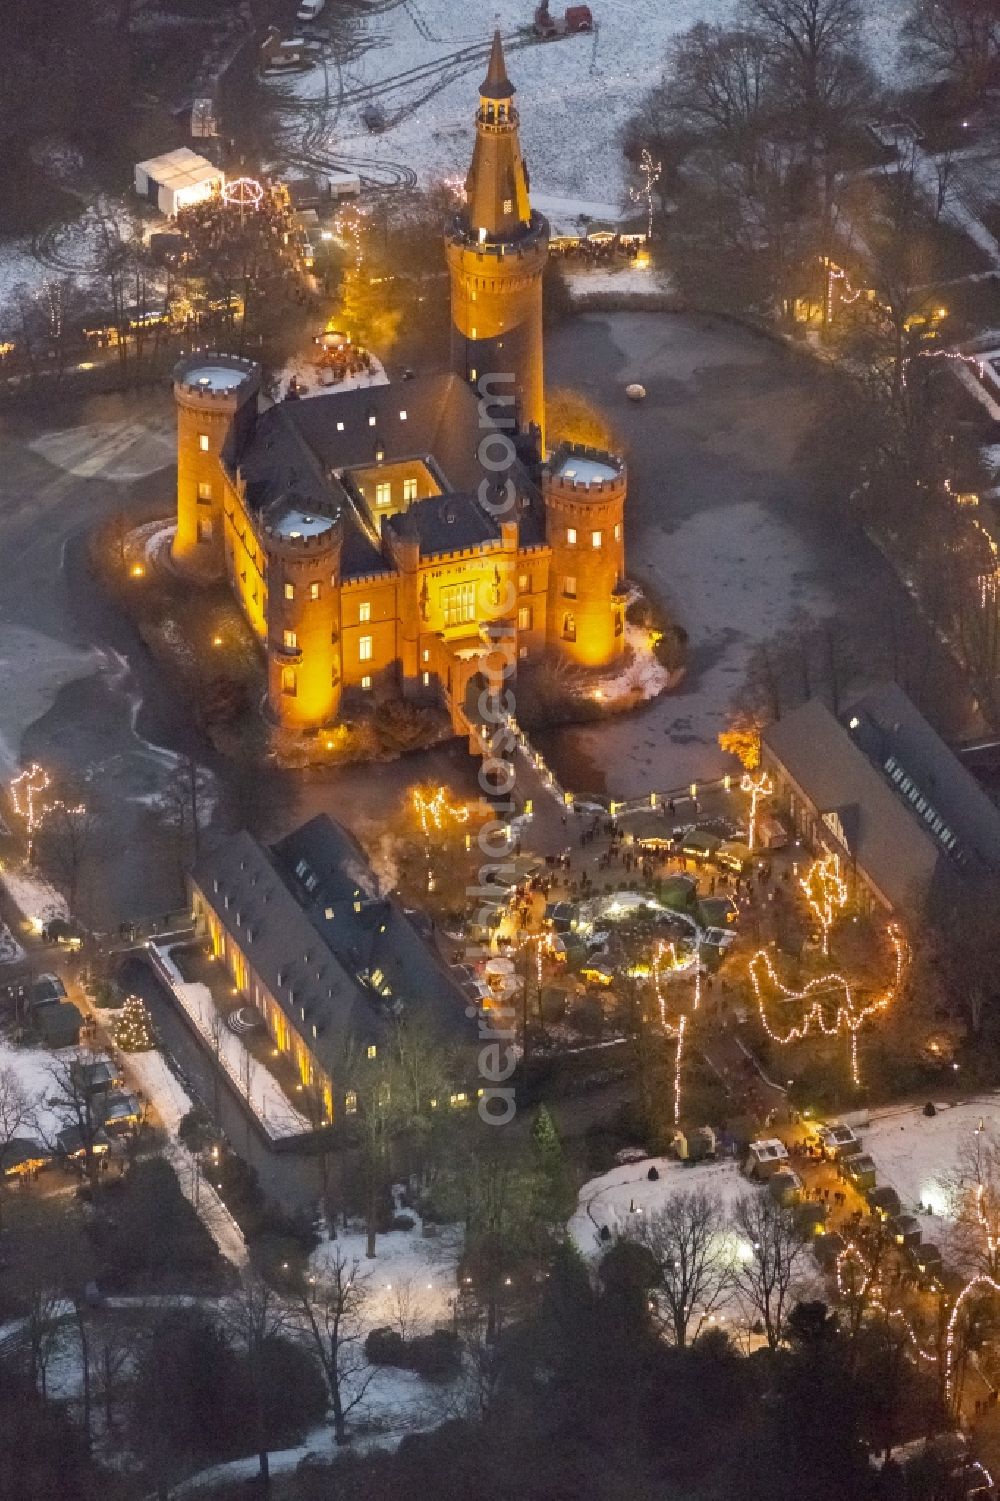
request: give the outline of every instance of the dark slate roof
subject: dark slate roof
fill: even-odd
[[[418,1010],[452,1034],[470,1030],[464,1014],[465,1000],[438,959],[394,901],[379,896],[377,882],[361,848],[345,830],[321,814],[268,850],[245,831],[230,837],[198,863],[192,877],[232,939],[326,1069],[334,1074],[346,1048],[379,1038],[392,1017]]]
[[[379,449],[387,462],[418,458],[431,461],[446,491],[453,492],[460,507],[471,515],[471,503],[484,479],[495,487],[498,475],[483,468],[479,458],[479,442],[483,432],[477,397],[464,380],[453,374],[435,374],[396,384],[323,394],[304,400],[281,401],[261,413],[250,432],[235,424],[223,448],[223,461],[232,474],[238,466],[245,481],[249,506],[258,513],[278,498],[294,494],[305,508],[342,514],[344,522],[343,576],[349,578],[385,571],[387,566],[338,476],[341,471],[373,465]],[[519,460],[510,471],[520,499],[522,546],[545,541],[542,500]],[[496,536],[495,523],[476,506],[481,537],[451,547],[472,545],[486,536]]]
[[[887,683],[870,691],[849,709],[844,718],[852,738],[893,787],[894,794],[906,803],[912,813],[930,827],[939,818],[945,827],[934,836],[955,835],[951,854],[973,874],[988,875],[1000,873],[1000,810],[896,683]],[[905,792],[900,785],[903,779],[891,780],[896,767],[900,767],[912,785]],[[917,806],[919,800],[926,804],[922,811]]]
[[[502,100],[512,97],[515,92],[507,74],[500,30],[498,28],[494,34],[486,76],[480,88],[480,97]]]
[[[778,764],[820,815],[837,814],[848,840],[846,850],[827,828],[825,838],[863,871],[894,910],[911,908],[920,903],[931,887],[944,852],[919,818],[903,803],[844,728],[820,700],[811,699],[766,728],[761,735],[765,758]]]
[[[499,540],[500,527],[478,503],[474,495],[446,494],[413,502],[406,511],[398,512],[386,519],[385,526],[401,535],[417,536],[422,556],[428,556],[473,548]]]
[[[368,976],[369,994],[381,1010],[393,1015],[421,1013],[445,1034],[457,1038],[472,1034],[465,1012],[466,998],[437,951],[393,898],[379,896],[377,882],[361,847],[343,827],[321,813],[273,847],[272,856],[323,941],[346,965]]]

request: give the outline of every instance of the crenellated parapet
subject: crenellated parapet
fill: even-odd
[[[225,565],[223,513],[224,483],[221,460],[224,445],[235,424],[255,422],[261,377],[260,368],[255,362],[215,351],[195,350],[177,363],[173,373],[173,389],[177,421],[177,526],[171,550],[175,566],[193,576],[206,579],[222,576]]]
[[[624,576],[625,566],[624,511],[627,494],[627,468],[622,457],[586,445],[561,444],[541,474],[547,537],[552,556],[549,578],[548,638],[562,656],[583,666],[607,666],[624,652]]]

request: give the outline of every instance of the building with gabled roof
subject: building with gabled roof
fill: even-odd
[[[807,844],[840,854],[842,870],[860,895],[889,911],[918,913],[929,897],[947,905],[976,887],[994,889],[1000,878],[1000,811],[897,684],[889,683],[871,690],[853,704],[839,720],[819,699],[810,699],[762,731],[761,763],[775,780],[777,804]]]
[[[344,706],[396,695],[449,707],[456,732],[475,733],[467,711],[498,638],[512,665],[552,652],[582,666],[607,668],[625,649],[624,463],[617,456],[568,444],[549,454],[545,446],[541,286],[550,237],[546,220],[531,205],[514,95],[497,32],[476,115],[476,142],[462,207],[447,228],[444,245],[451,279],[452,370],[392,384],[285,400],[262,408],[259,370],[250,360],[196,350],[173,373],[178,425],[177,523],[171,559],[189,577],[227,579],[267,660],[267,711],[283,727],[309,731],[334,723]]]
[[[198,861],[188,881],[197,929],[208,938],[213,955],[224,964],[238,992],[261,1013],[276,1047],[292,1059],[303,1083],[321,1093],[331,1119],[352,1108],[349,1069],[353,1061],[378,1048],[396,1021],[418,1018],[449,1046],[475,1042],[475,1020],[467,1014],[468,999],[434,948],[395,899],[382,895],[363,850],[345,829],[323,813],[268,848],[244,830],[227,838]]]

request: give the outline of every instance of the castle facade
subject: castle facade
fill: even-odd
[[[395,695],[449,705],[457,729],[499,620],[519,662],[551,652],[584,667],[609,667],[625,650],[624,518],[627,472],[619,456],[573,445],[545,449],[541,281],[548,253],[548,224],[530,205],[528,174],[520,151],[517,112],[497,33],[476,117],[476,143],[462,210],[446,233],[445,248],[451,281],[452,370],[391,385],[287,400],[260,409],[260,374],[253,362],[213,352],[188,355],[173,373],[178,430],[177,526],[172,548],[173,565],[195,579],[227,578],[267,660],[269,714],[286,729],[311,730],[332,724],[352,701]]]

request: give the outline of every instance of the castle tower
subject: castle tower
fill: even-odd
[[[341,627],[340,601],[343,524],[339,514],[308,509],[293,495],[272,502],[261,518],[267,557],[267,704],[272,718],[287,729],[315,729],[332,722],[339,714],[342,692]]]
[[[623,517],[627,488],[627,473],[624,461],[614,455],[579,445],[564,444],[555,452],[542,474],[547,539],[552,551],[547,608],[547,639],[564,658],[584,667],[605,667],[622,655],[625,644],[624,524]]]
[[[259,367],[249,360],[212,352],[196,352],[178,362],[172,378],[177,415],[177,527],[171,553],[174,563],[186,572],[205,579],[221,577],[225,569],[223,499],[223,484],[220,461],[223,445],[234,419],[251,423],[255,420],[260,381]]]
[[[474,154],[465,188],[466,204],[446,234],[446,251],[451,279],[452,369],[472,384],[493,377],[486,389],[495,396],[512,392],[516,399],[518,427],[524,433],[534,426],[541,451],[544,455],[544,409],[542,307],[542,277],[548,253],[549,228],[545,218],[530,208],[528,173],[521,155],[514,89],[507,76],[499,30],[494,37],[487,75],[481,87]],[[503,377],[514,377],[512,386]]]

